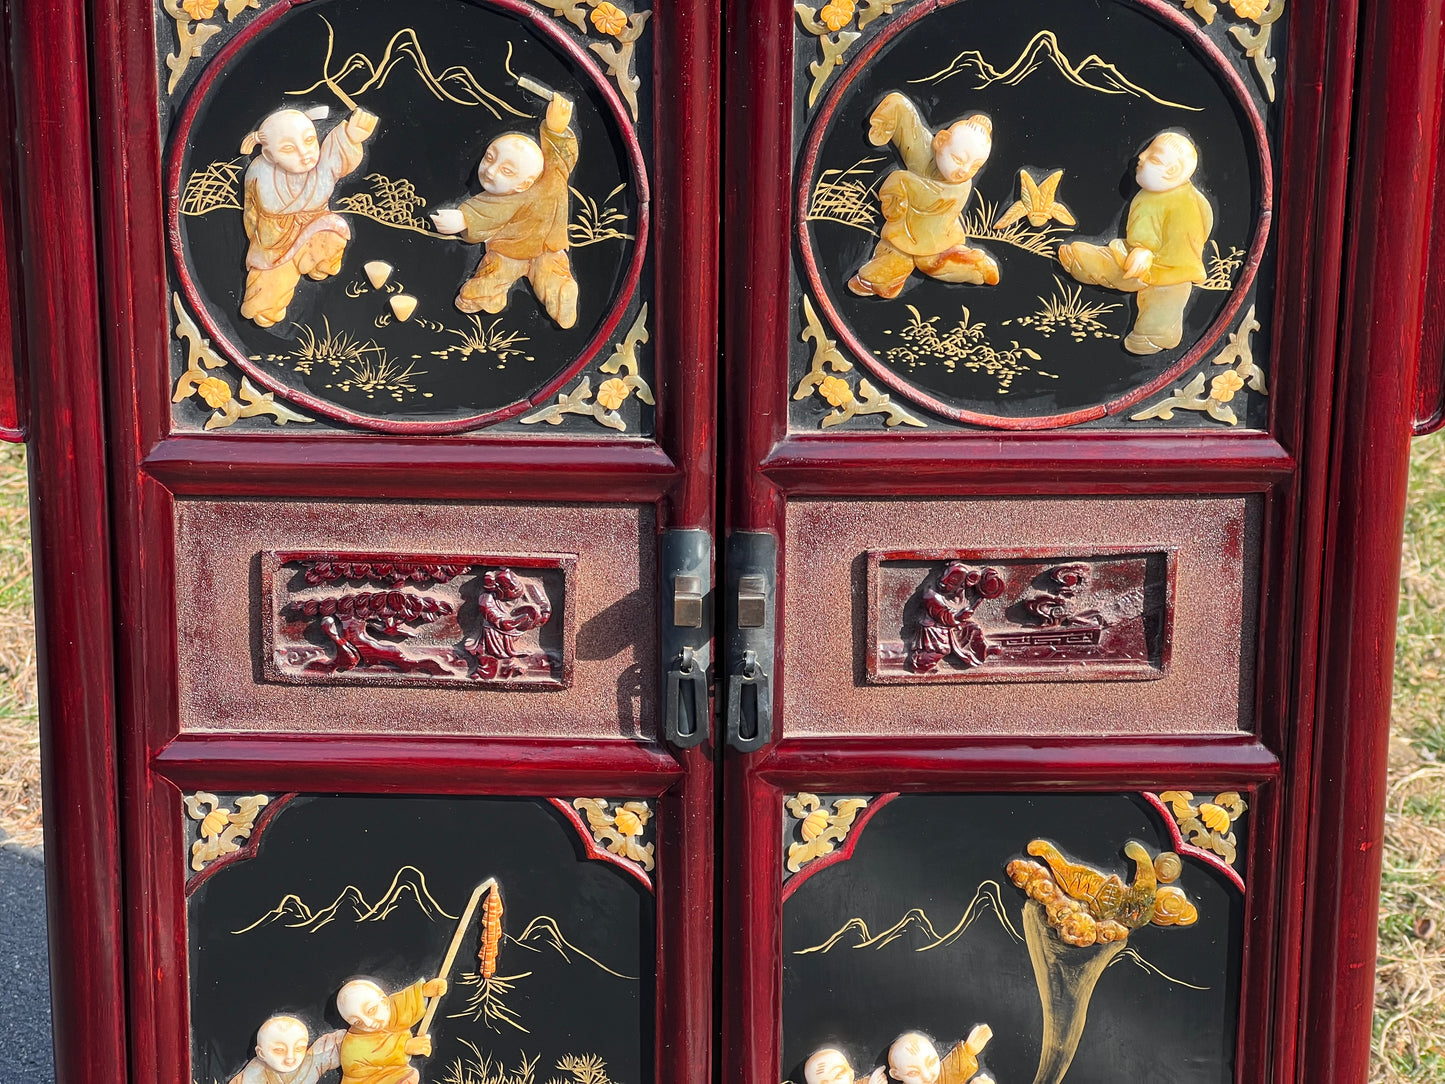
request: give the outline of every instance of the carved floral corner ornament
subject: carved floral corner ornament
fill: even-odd
[[[853,0],[827,0],[821,7],[815,8],[802,3],[795,3],[794,7],[804,31],[818,38],[821,58],[808,64],[813,80],[807,103],[810,109],[814,106],[823,88],[836,68],[841,67],[847,50],[861,38],[863,30],[876,19],[893,13],[894,8],[908,0],[865,0],[859,5]]]
[[[176,35],[176,52],[166,55],[165,62],[170,73],[166,92],[173,95],[191,61],[201,56],[207,43],[222,31],[222,26],[210,20],[218,18],[220,8],[224,7],[227,21],[233,23],[245,10],[262,8],[262,0],[224,0],[224,5],[218,0],[159,0],[162,14],[174,22]]]
[[[206,792],[198,792],[184,799],[184,807],[189,817],[199,823],[199,838],[192,843],[190,866],[197,872],[204,870],[209,863],[240,850],[243,841],[250,837],[261,809],[271,802],[265,794],[239,797],[235,801],[235,809],[224,806],[216,795]]]
[[[614,807],[608,799],[592,798],[579,798],[572,802],[573,807],[584,814],[594,839],[610,853],[636,863],[648,872],[653,871],[655,864],[655,843],[642,841],[654,814],[648,802],[636,800],[624,802]]]
[[[598,369],[610,378],[600,382],[594,394],[590,376],[584,376],[572,391],[559,394],[557,402],[521,419],[522,424],[547,423],[554,426],[561,424],[565,415],[572,414],[591,417],[604,426],[620,431],[626,431],[627,425],[618,410],[634,392],[643,404],[655,405],[655,398],[649,385],[639,372],[638,347],[649,342],[649,334],[646,326],[648,307],[645,303],[622,342],[614,345],[613,353]]]
[[[1231,425],[1238,425],[1239,419],[1231,405],[1237,395],[1247,388],[1265,396],[1269,395],[1263,370],[1253,359],[1251,337],[1261,327],[1255,316],[1255,306],[1251,305],[1238,329],[1230,335],[1228,343],[1213,359],[1213,366],[1232,365],[1207,381],[1207,372],[1199,372],[1185,387],[1173,389],[1168,398],[1130,417],[1135,421],[1154,419],[1170,420],[1176,409],[1204,412],[1212,419]]]
[[[188,355],[185,370],[178,379],[172,402],[177,403],[196,396],[215,411],[205,424],[206,431],[229,427],[241,419],[265,415],[271,416],[277,426],[290,422],[309,423],[315,420],[297,413],[277,401],[272,393],[259,392],[244,375],[240,379],[239,398],[228,381],[213,372],[229,365],[201,334],[179,295],[175,293],[173,300],[176,317],[175,336],[187,343]]]
[[[1276,96],[1274,77],[1278,62],[1269,53],[1274,24],[1284,15],[1286,0],[1227,0],[1227,5],[1236,17],[1251,25],[1229,27],[1229,32],[1243,48],[1246,57],[1254,62],[1258,77],[1269,100],[1273,102]],[[1212,24],[1219,6],[1212,0],[1182,0],[1183,5],[1207,25]]]
[[[888,394],[882,393],[866,378],[860,378],[856,388],[845,378],[835,374],[851,372],[854,365],[839,352],[835,341],[827,336],[807,295],[801,299],[806,323],[799,337],[813,346],[813,356],[810,368],[800,382],[792,397],[796,402],[816,393],[834,409],[820,421],[820,428],[829,428],[846,422],[860,415],[884,413],[886,426],[892,428],[901,424],[922,428],[927,427],[926,423],[893,402]]]
[[[627,103],[634,121],[639,119],[638,91],[643,83],[634,71],[636,43],[640,40],[652,13],[649,9],[630,13],[608,0],[558,0],[554,3],[542,3],[554,17],[568,21],[583,35],[595,32],[613,40],[590,43],[588,48],[602,59],[607,69],[607,74],[617,82],[620,91]]]
[[[859,812],[870,804],[868,799],[850,798],[833,800],[831,811],[824,807],[824,801],[814,794],[803,792],[788,798],[786,808],[798,822],[789,830],[799,837],[788,846],[787,869],[790,873],[798,873],[807,864],[834,851],[836,844],[844,841],[852,829]]]
[[[1232,867],[1236,863],[1238,842],[1233,824],[1247,811],[1247,804],[1238,792],[1232,791],[1219,793],[1207,799],[1198,798],[1190,791],[1165,791],[1158,795],[1159,800],[1168,805],[1185,841],[1191,845],[1217,855]]]

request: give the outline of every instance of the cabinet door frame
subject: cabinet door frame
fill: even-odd
[[[654,7],[652,230],[656,438],[551,440],[480,433],[425,439],[358,433],[171,434],[170,336],[156,54],[157,5],[151,0],[20,6],[10,12],[11,82],[20,137],[33,148],[20,171],[26,275],[28,359],[35,369],[32,462],[39,606],[57,1075],[65,1083],[186,1078],[184,886],[176,788],[230,786],[242,791],[550,795],[609,793],[655,797],[658,805],[656,1077],[683,1081],[712,1060],[712,766],[706,749],[673,752],[657,741],[374,736],[180,733],[177,722],[173,505],[184,497],[569,502],[634,504],[653,511],[658,528],[711,530],[714,511],[716,301],[712,279],[693,272],[716,264],[719,13],[704,2],[665,0]]]
[[[1256,494],[1265,502],[1253,730],[1215,738],[830,738],[787,735],[782,648],[773,672],[774,742],[758,753],[725,757],[725,868],[746,872],[724,890],[723,934],[744,947],[724,968],[724,1078],[772,1084],[780,1070],[782,799],[795,790],[823,793],[1150,789],[1166,779],[1199,788],[1238,783],[1258,786],[1238,1064],[1240,1081],[1364,1080],[1368,1063],[1374,930],[1341,930],[1341,915],[1372,912],[1378,885],[1397,568],[1427,225],[1414,218],[1387,242],[1385,225],[1428,177],[1439,78],[1438,5],[1382,4],[1362,27],[1350,0],[1292,0],[1280,87],[1270,419],[1265,432],[971,432],[792,431],[788,429],[790,289],[730,290],[724,315],[729,430],[728,532],[769,532],[783,543],[787,501],[800,497],[828,499]],[[799,39],[793,5],[782,0],[741,0],[730,6],[725,259],[756,283],[788,284],[792,263],[794,49]],[[1355,85],[1357,34],[1361,56],[1380,58]],[[785,614],[784,561],[780,558],[776,606]]]

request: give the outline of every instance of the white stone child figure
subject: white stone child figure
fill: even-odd
[[[507,307],[512,286],[525,276],[548,316],[561,328],[571,328],[577,320],[578,285],[572,273],[569,256],[569,177],[578,160],[578,140],[570,125],[574,109],[571,99],[554,93],[536,139],[521,133],[506,133],[491,141],[477,171],[483,192],[464,201],[459,208],[440,210],[431,216],[438,233],[459,236],[465,243],[484,243],[486,252],[472,277],[463,285],[454,303],[460,311],[498,313]]]
[[[289,108],[271,113],[241,146],[243,155],[262,149],[247,170],[244,187],[244,228],[250,244],[246,260],[248,274],[241,314],[261,327],[271,327],[284,319],[301,277],[321,280],[337,273],[352,232],[344,219],[330,210],[329,202],[339,180],[355,170],[362,162],[363,144],[375,130],[377,117],[359,108],[319,142],[313,120],[326,116],[324,108],[305,113]]]
[[[322,1076],[339,1066],[340,1046],[344,1032],[338,1030],[321,1036],[310,1045],[308,1029],[301,1021],[292,1016],[278,1015],[269,1018],[258,1028],[256,1055],[228,1084],[318,1084]]]
[[[995,1084],[986,1073],[978,1073],[977,1056],[992,1037],[992,1030],[986,1025],[979,1025],[973,1029],[968,1038],[955,1046],[946,1059],[941,1060],[932,1041],[921,1033],[909,1032],[901,1035],[889,1049],[889,1076],[903,1084],[939,1084],[942,1076],[942,1084]]]
[[[804,1068],[804,1077],[806,1084],[855,1084],[856,1074],[845,1054],[836,1048],[827,1047],[817,1050],[806,1062]],[[868,1084],[886,1084],[886,1071],[880,1066],[867,1078]]]

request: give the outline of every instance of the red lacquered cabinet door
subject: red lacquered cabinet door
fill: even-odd
[[[316,1084],[985,1084],[1356,1082],[1367,1074],[1394,599],[1408,435],[1439,417],[1440,358],[1416,372],[1441,276],[1431,234],[1440,86],[1441,4],[1320,0],[555,0],[17,0],[5,10],[15,142],[3,257],[25,275],[3,322],[24,343],[27,405],[0,399],[33,444],[58,1079],[65,1083]]]
[[[350,0],[141,0],[15,9],[11,26],[21,127],[68,132],[25,178],[26,253],[43,221],[69,220],[29,263],[33,357],[71,358],[35,389],[50,415],[36,439],[41,495],[71,519],[39,528],[62,590],[93,623],[91,648],[50,646],[50,750],[61,1079],[154,1081],[681,1080],[712,1060],[712,770],[704,750],[708,713],[716,312],[712,284],[697,273],[716,264],[717,13],[706,5]],[[47,634],[71,640],[60,603]]]
[[[1361,23],[1349,3],[988,0],[798,4],[747,1],[730,6],[726,199],[727,605],[737,615],[718,651],[728,696],[722,937],[741,946],[723,965],[723,1078],[759,1084],[1147,1081],[1364,1081],[1367,1065],[1394,577],[1426,230],[1438,71],[1438,11],[1384,4]]]

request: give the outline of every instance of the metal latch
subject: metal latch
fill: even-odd
[[[767,746],[772,734],[772,696],[770,677],[774,667],[776,617],[776,578],[777,540],[773,535],[760,532],[736,532],[729,536],[727,553],[728,613],[725,650],[729,675],[726,708],[726,741],[738,752],[752,752]]]
[[[660,644],[663,662],[661,698],[665,740],[676,748],[689,749],[707,741],[711,731],[710,684],[712,623],[711,610],[712,537],[708,531],[690,530],[669,530],[662,534],[660,580],[662,587]]]

